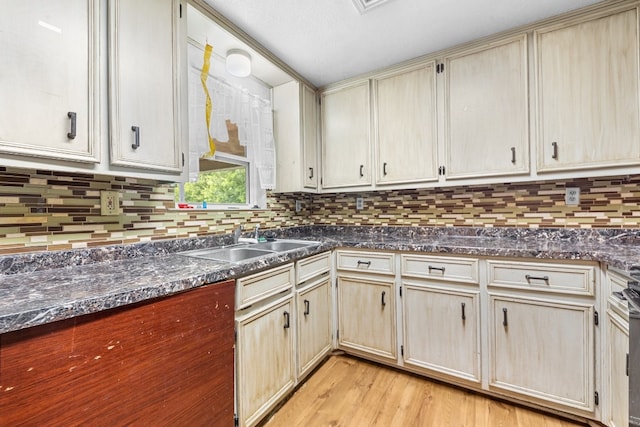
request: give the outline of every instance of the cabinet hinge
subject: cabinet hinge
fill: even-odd
[[[596,406],[599,405],[599,395],[598,391],[595,391],[594,396],[594,402]]]
[[[599,315],[598,311],[595,311],[594,314],[594,323],[596,326],[599,325]]]
[[[239,425],[239,419],[237,414],[234,414],[234,426],[238,427]]]
[[[402,344],[400,349],[401,351],[401,356],[404,356],[404,347]]]
[[[237,329],[234,329],[234,342],[237,343]]]

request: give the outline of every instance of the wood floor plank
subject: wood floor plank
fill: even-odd
[[[575,427],[583,425],[574,423],[539,412],[516,406],[461,389],[347,356],[335,355],[329,358],[295,393],[271,418],[262,424],[266,427],[483,427]]]

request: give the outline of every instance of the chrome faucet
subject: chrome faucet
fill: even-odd
[[[259,233],[260,225],[258,224],[256,224],[255,229],[255,238],[256,242],[259,242]]]
[[[234,229],[234,243],[258,243],[259,235],[259,225],[256,225],[254,238],[248,238],[240,237],[241,232],[243,228],[241,224],[235,231]]]
[[[233,238],[234,244],[237,244],[239,241],[241,233],[243,229],[243,227],[244,226],[240,225],[233,231]]]

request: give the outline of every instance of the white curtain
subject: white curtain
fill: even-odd
[[[248,160],[256,165],[261,188],[272,189],[275,185],[275,144],[273,134],[273,114],[270,100],[265,99],[251,93],[246,89],[234,86],[210,74],[206,82],[212,102],[211,125],[210,131],[213,138],[226,143],[229,139],[225,120],[229,120],[237,125],[240,144],[247,147]],[[195,181],[199,174],[198,159],[209,151],[205,114],[205,96],[200,77],[202,64],[190,59],[189,80],[189,142],[190,180]],[[190,54],[202,56],[202,51],[190,45]]]

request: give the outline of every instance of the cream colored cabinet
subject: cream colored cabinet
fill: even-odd
[[[447,179],[503,175],[525,174],[529,172],[529,133],[527,35],[520,35],[495,42],[489,45],[462,51],[444,59],[445,94],[445,161],[444,170]]]
[[[627,301],[621,299],[619,292],[627,287],[627,282],[631,279],[609,269],[607,273],[608,289],[607,312],[606,320],[607,324],[606,329],[604,361],[605,365],[604,374],[606,390],[606,416],[602,423],[610,427],[627,427],[629,419],[629,378],[628,374],[629,332],[629,317]]]
[[[293,295],[289,295],[270,304],[261,309],[252,311],[236,319],[237,327],[237,407],[240,426],[253,426],[285,396],[293,387],[295,383],[294,342],[295,333],[294,326]]]
[[[596,405],[596,391],[595,346],[597,323],[595,290],[596,267],[589,263],[562,263],[512,262],[490,259],[487,263],[488,277],[489,386],[490,390],[513,395],[569,412],[594,417]]]
[[[371,125],[370,114],[370,97],[369,80],[350,85],[325,91],[321,94],[322,160],[322,189],[335,189],[353,187],[367,187],[372,185],[372,170],[370,130]]]
[[[535,31],[536,78],[538,129],[538,171],[554,171],[611,166],[636,165],[640,163],[640,117],[639,78],[638,7],[625,8],[583,17],[576,21],[561,21],[557,24]]]
[[[422,65],[376,78],[373,82],[374,87],[375,137],[377,156],[376,184],[404,184],[437,180],[437,136],[435,62],[432,61]]]
[[[297,375],[298,381],[305,376],[330,352],[332,345],[332,332],[331,285],[329,276],[325,275],[299,289],[296,294],[298,330],[297,363]]]
[[[292,81],[273,88],[274,124],[274,135],[277,153],[276,158],[276,192],[295,192],[317,190],[317,186],[319,174],[318,166],[317,127],[317,100],[315,91],[297,81]]]
[[[135,1],[109,0],[109,103],[111,165],[157,170],[162,172],[181,173],[183,164],[182,154],[181,85],[181,62],[179,58],[179,35],[184,27],[180,0],[139,0]]]
[[[460,379],[479,385],[481,379],[480,334],[480,291],[478,283],[478,260],[470,258],[438,257],[414,254],[401,254],[402,271],[403,345],[403,355],[404,365],[440,377]]]
[[[93,163],[99,162],[99,72],[98,68],[99,22],[99,2],[80,0],[29,0],[17,2],[4,2],[0,16],[0,50],[2,57],[0,64],[0,91],[3,101],[0,105],[0,152],[14,154]]]
[[[337,259],[338,346],[345,351],[364,355],[376,359],[397,362],[396,310],[394,258],[394,254],[345,251],[338,251],[336,255]]]

